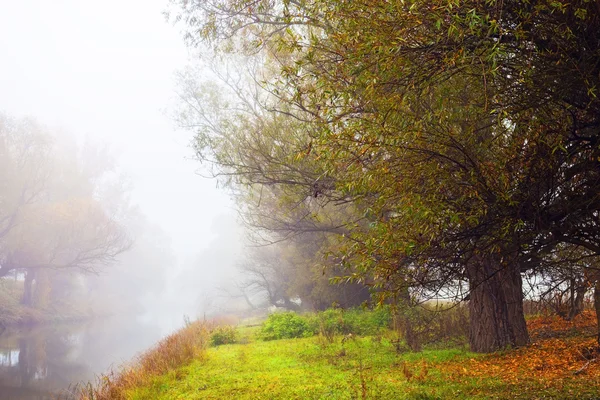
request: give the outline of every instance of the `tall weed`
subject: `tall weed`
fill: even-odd
[[[461,344],[466,342],[468,335],[469,322],[468,307],[464,304],[443,303],[439,304],[431,303],[427,303],[420,306],[408,307],[398,310],[395,316],[395,329],[411,351],[419,351],[425,345],[440,345],[445,346],[449,344]]]
[[[210,339],[211,326],[207,323],[197,322],[187,322],[185,327],[157,343],[154,347],[142,354],[128,366],[120,370],[114,370],[99,377],[95,385],[88,384],[75,388],[81,400],[118,400],[125,399],[128,390],[137,386],[141,386],[148,382],[154,377],[162,375],[181,366],[189,364],[193,360],[202,357]]]

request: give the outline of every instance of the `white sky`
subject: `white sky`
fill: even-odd
[[[173,249],[180,260],[198,253],[215,237],[211,230],[216,215],[233,213],[231,203],[226,194],[216,189],[216,182],[199,177],[194,172],[199,166],[197,162],[188,159],[194,154],[188,146],[190,133],[175,132],[173,124],[165,115],[174,97],[174,71],[185,66],[187,59],[187,51],[176,28],[165,22],[161,13],[167,6],[167,0],[108,0],[98,1],[76,0],[0,0],[0,111],[13,116],[33,116],[43,124],[61,127],[77,135],[86,135],[108,142],[118,157],[119,164],[131,178],[134,187],[133,198],[150,220],[160,225],[173,238]]]

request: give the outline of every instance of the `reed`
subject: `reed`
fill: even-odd
[[[210,341],[210,333],[214,326],[213,322],[196,321],[187,323],[185,327],[161,340],[152,348],[138,356],[130,363],[118,369],[110,371],[99,376],[95,383],[90,383],[79,385],[75,388],[76,397],[82,400],[116,400],[127,399],[126,394],[130,389],[147,384],[154,378],[165,374],[180,367],[188,364],[195,359],[201,359],[204,355]]]

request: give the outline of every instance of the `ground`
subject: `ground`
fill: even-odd
[[[392,332],[370,337],[338,337],[331,343],[322,337],[268,341],[254,340],[254,328],[243,328],[240,332],[240,343],[209,348],[205,354],[186,366],[171,371],[127,392],[129,399],[470,399],[474,398],[521,399],[573,398],[584,399],[600,398],[600,366],[595,337],[596,321],[592,313],[588,312],[571,322],[563,321],[555,317],[533,316],[528,322],[533,342],[527,347],[490,354],[474,354],[461,347],[447,348],[431,348],[419,353],[397,353]]]

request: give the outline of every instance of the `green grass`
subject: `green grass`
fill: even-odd
[[[336,310],[319,314],[302,315],[320,334],[315,336],[264,341],[264,326],[272,322],[282,335],[298,331],[293,319],[271,317],[260,326],[227,327],[214,322],[196,322],[170,336],[145,353],[124,370],[112,372],[101,377],[97,386],[86,385],[81,400],[208,399],[505,399],[600,399],[600,366],[595,360],[600,359],[594,338],[589,336],[590,329],[595,332],[597,322],[594,314],[589,312],[568,323],[559,318],[536,317],[527,321],[534,342],[529,346],[487,354],[477,354],[467,351],[463,338],[462,314],[457,311],[441,320],[438,325],[421,331],[422,340],[438,338],[424,343],[424,350],[417,353],[406,352],[406,346],[399,343],[400,355],[396,350],[398,333],[384,328],[390,319],[383,314],[357,310],[350,312]],[[564,331],[578,334],[565,336]]]
[[[461,381],[448,380],[440,367],[447,362],[455,362],[477,356],[464,350],[456,349],[424,351],[420,353],[397,355],[392,344],[386,339],[360,338],[343,342],[341,336],[331,345],[317,337],[262,342],[257,340],[246,344],[225,345],[209,349],[202,360],[197,360],[186,366],[154,379],[145,386],[131,389],[127,397],[131,399],[360,399],[390,399],[489,398],[481,394],[482,381],[473,379]],[[485,382],[485,387],[492,387],[498,383],[490,379]]]

